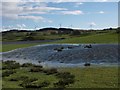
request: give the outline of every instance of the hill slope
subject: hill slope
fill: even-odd
[[[116,33],[107,33],[105,34],[99,34],[91,35],[83,37],[67,38],[69,39],[62,40],[58,42],[55,43],[118,43],[118,34]]]

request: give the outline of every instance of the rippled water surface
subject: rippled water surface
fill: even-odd
[[[116,44],[94,44],[93,43],[92,48],[85,48],[84,49],[85,45],[75,44],[47,44],[45,45],[39,45],[31,47],[26,48],[18,49],[12,51],[6,52],[2,54],[3,58],[1,59],[6,60],[16,60],[20,62],[28,62],[39,63],[37,62],[46,63],[48,65],[58,65],[59,62],[59,65],[79,65],[88,62],[95,64],[109,64],[118,63],[118,45]],[[61,51],[57,51],[56,49],[59,49],[62,48]]]

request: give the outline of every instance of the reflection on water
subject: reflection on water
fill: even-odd
[[[38,61],[45,65],[45,64],[50,65],[58,65],[59,62],[59,65],[69,65],[67,66],[76,65],[80,65],[86,62],[89,62],[93,64],[109,64],[118,63],[118,45],[116,44],[94,44],[93,43],[92,48],[85,48],[85,45],[79,44],[47,44],[45,45],[39,45],[31,47],[26,48],[18,49],[12,51],[6,52],[2,54],[3,58],[1,59],[6,60],[17,60],[22,63],[23,62],[28,62],[37,63],[38,65]],[[57,49],[62,49],[58,51]]]

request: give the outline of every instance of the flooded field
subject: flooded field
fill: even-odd
[[[7,52],[2,53],[2,60],[15,60],[21,63],[29,62],[37,64],[41,64],[51,66],[81,66],[85,64],[83,63],[90,63],[94,65],[102,65],[113,64],[117,64],[118,62],[118,45],[116,44],[94,44],[90,45],[78,44],[45,44],[43,45],[39,45],[31,47],[18,49]]]

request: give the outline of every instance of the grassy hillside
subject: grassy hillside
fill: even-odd
[[[66,85],[66,87],[71,88],[117,88],[118,86],[118,67],[98,67],[90,66],[92,67],[74,68],[59,68],[58,67],[57,72],[53,72],[56,70],[55,68],[53,69],[52,70],[53,73],[49,72],[50,70],[50,68],[44,68],[36,66],[29,64],[23,66],[22,64],[20,67],[18,63],[16,63],[11,66],[11,63],[3,63],[3,69],[2,74],[3,72],[2,84],[3,88],[22,88],[24,87],[20,85],[27,85],[26,80],[30,82],[27,82],[31,85],[42,85],[44,87],[51,88],[55,87],[54,84],[55,83],[56,83],[60,80],[64,78],[63,75],[63,74],[59,74],[63,72],[68,72],[70,73],[70,77],[71,79],[74,78],[74,80],[72,84]],[[69,74],[64,74],[66,77],[65,79],[69,81],[70,82],[68,78],[69,76]],[[43,84],[44,80],[46,82],[48,82],[47,86],[46,83]],[[61,77],[57,77],[58,74],[62,76]],[[11,72],[15,72],[13,73],[8,73],[8,71]],[[74,77],[71,77],[71,75],[73,76],[74,74]],[[33,80],[35,81],[31,81],[31,79]],[[13,68],[14,66],[14,70]],[[32,72],[31,70],[32,68]]]
[[[107,33],[105,34],[98,34],[92,35],[81,37],[70,38],[63,40],[62,40],[56,43],[118,43],[118,34],[114,33]]]
[[[24,44],[4,44],[2,47],[0,51],[4,51],[3,52],[11,50],[18,48],[20,48],[32,46],[42,44],[46,44],[61,43],[79,43],[77,44],[84,43],[94,43],[92,44],[99,43],[118,43],[118,34],[116,33],[106,33],[102,34],[96,34],[84,36],[71,37],[71,38],[66,39],[55,42],[50,42],[42,43],[38,43]]]

